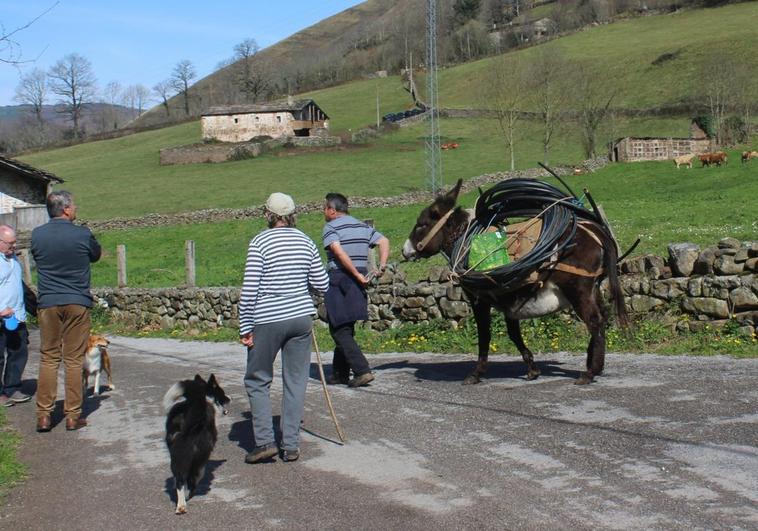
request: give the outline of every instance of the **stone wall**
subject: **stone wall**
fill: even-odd
[[[702,249],[693,244],[675,244],[670,246],[668,259],[651,255],[630,258],[621,265],[621,282],[628,308],[636,314],[675,309],[682,316],[677,324],[680,329],[696,330],[708,324],[715,326],[723,325],[731,318],[738,322],[746,334],[753,334],[758,326],[758,241],[743,243],[727,237],[714,246]],[[105,288],[93,290],[99,304],[110,311],[114,318],[139,326],[198,328],[238,327],[239,288],[151,289],[118,289]],[[428,279],[414,284],[407,283],[403,272],[387,272],[376,286],[369,289],[369,327],[380,330],[396,327],[403,323],[420,323],[441,318],[457,325],[471,313],[461,289],[449,280],[449,270],[445,267],[430,267]],[[324,320],[325,312],[323,301],[317,297],[319,319]]]
[[[338,137],[321,135],[309,137],[283,137],[270,139],[262,141],[257,141],[230,143],[225,142],[219,143],[202,143],[162,149],[159,151],[160,165],[166,165],[208,163],[218,163],[233,160],[243,160],[257,157],[273,149],[287,145],[299,147],[329,147],[339,144],[342,140]]]
[[[628,137],[617,142],[612,149],[611,157],[614,161],[621,162],[667,160],[680,156],[693,153],[697,154],[712,151],[715,144],[709,139],[661,138],[636,138]]]

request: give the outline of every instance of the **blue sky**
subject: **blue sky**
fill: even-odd
[[[123,86],[140,83],[150,88],[156,83],[169,77],[174,65],[181,60],[188,59],[195,65],[199,79],[213,72],[219,62],[233,55],[233,46],[247,38],[254,38],[261,47],[269,46],[304,28],[362,2],[358,0],[249,0],[245,1],[229,0],[204,1],[188,0],[132,0],[117,2],[109,0],[61,0],[56,4],[55,0],[0,0],[0,20],[5,34],[28,23],[52,6],[52,10],[13,37],[19,46],[13,50],[23,59],[35,62],[23,65],[23,69],[39,68],[46,70],[63,56],[75,52],[90,60],[100,88],[112,81],[117,81]],[[14,105],[13,97],[20,73],[15,67],[0,62],[0,105]]]

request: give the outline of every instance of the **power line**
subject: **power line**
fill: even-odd
[[[437,65],[437,0],[427,0],[427,96],[429,132],[425,142],[426,160],[426,172],[427,186],[435,195],[442,187],[442,171],[440,142],[438,96]]]

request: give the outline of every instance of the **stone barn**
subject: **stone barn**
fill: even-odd
[[[328,129],[329,118],[313,100],[288,101],[281,103],[225,106],[221,107],[213,107],[201,117],[203,141],[238,142],[245,142],[260,136],[268,136],[273,138],[288,137],[304,137],[313,136],[316,132]]]
[[[28,231],[48,221],[48,217],[45,203],[47,195],[52,191],[53,186],[64,182],[62,179],[48,172],[38,169],[14,159],[7,158],[0,156],[0,222],[13,226],[19,231]]]
[[[683,138],[627,137],[619,139],[611,143],[609,157],[611,161],[620,162],[668,160],[676,157],[693,153],[698,154],[715,150],[715,140],[708,137],[700,126],[693,120],[690,127],[690,138]]]

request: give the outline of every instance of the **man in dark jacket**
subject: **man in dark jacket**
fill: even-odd
[[[367,297],[365,289],[368,283],[368,256],[370,247],[379,246],[380,266],[374,274],[380,277],[385,271],[390,250],[389,240],[373,228],[349,215],[347,197],[338,193],[328,193],[324,206],[324,216],[326,223],[323,229],[323,245],[326,250],[330,285],[325,297],[330,333],[335,343],[333,362],[333,373],[326,383],[335,384],[346,384],[352,387],[361,387],[374,380],[369,364],[355,338],[355,322],[367,319]],[[350,380],[349,375],[352,370],[354,377]]]
[[[101,247],[88,228],[72,224],[76,217],[76,208],[72,195],[65,191],[56,191],[48,195],[46,203],[50,221],[32,231],[31,248],[38,272],[38,320],[41,336],[39,372],[37,394],[37,431],[44,432],[51,430],[51,414],[54,407],[57,391],[57,374],[62,359],[65,367],[65,393],[64,410],[67,430],[76,430],[87,425],[86,421],[80,417],[82,401],[82,367],[90,331],[90,309],[92,305],[92,297],[90,293],[90,263],[97,261],[101,255]]]

